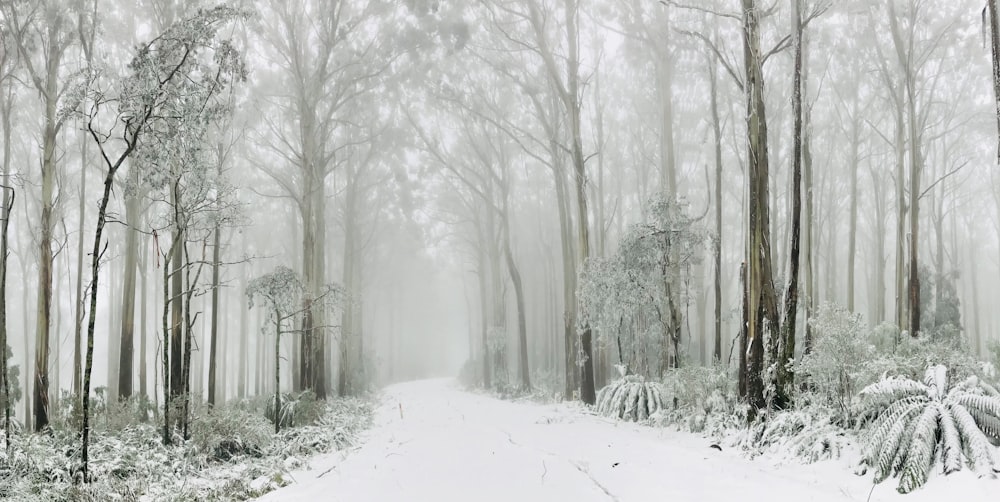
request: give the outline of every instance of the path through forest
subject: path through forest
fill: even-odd
[[[661,500],[690,501],[867,501],[872,479],[853,475],[849,458],[810,465],[781,464],[765,459],[749,460],[727,447],[720,451],[710,448],[712,441],[693,434],[616,422],[587,413],[576,404],[544,405],[510,402],[463,391],[452,380],[427,380],[394,385],[384,390],[373,428],[367,433],[363,445],[351,451],[320,456],[303,469],[290,473],[295,482],[260,499],[266,501],[495,501],[499,502],[558,501],[638,501]],[[922,489],[902,499],[891,480],[876,486],[870,500],[917,501],[950,499],[960,491],[965,500],[987,500],[988,490],[997,486],[964,471],[946,478],[935,477]]]

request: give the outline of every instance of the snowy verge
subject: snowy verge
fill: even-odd
[[[690,433],[610,420],[573,403],[541,404],[503,401],[460,390],[452,380],[429,380],[395,385],[385,389],[375,415],[375,425],[363,435],[363,445],[345,455],[338,453],[319,456],[288,474],[292,484],[265,495],[261,501],[343,500],[348,501],[554,501],[640,501],[655,500],[718,501],[740,500],[883,501],[992,500],[999,483],[964,471],[946,477],[934,474],[925,487],[905,496],[897,493],[892,482],[873,486],[871,478],[852,474],[859,455],[848,447],[840,458],[803,465],[778,452],[766,452],[751,461],[737,448],[714,449],[715,440]]]

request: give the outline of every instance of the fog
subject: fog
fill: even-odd
[[[784,363],[805,355],[812,340],[810,320],[824,304],[840,305],[893,347],[910,334],[953,344],[976,359],[997,361],[1000,327],[1000,211],[996,35],[981,1],[773,1],[748,22],[741,7],[755,1],[519,0],[268,0],[233,2],[226,9],[199,0],[1,2],[0,110],[9,235],[4,319],[14,417],[30,429],[42,428],[88,392],[108,399],[142,398],[158,410],[169,395],[217,405],[282,392],[312,391],[322,398],[362,395],[393,383],[432,377],[458,377],[467,386],[595,401],[593,394],[625,372],[660,379],[669,369],[717,365],[745,376],[777,362],[779,338]]]

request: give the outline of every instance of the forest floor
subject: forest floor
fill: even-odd
[[[668,428],[656,428],[615,421],[592,414],[578,404],[541,404],[505,401],[461,390],[453,380],[427,380],[394,385],[384,389],[373,427],[362,436],[362,445],[350,451],[317,456],[301,469],[290,473],[293,483],[266,495],[261,501],[341,500],[346,501],[491,501],[516,502],[572,500],[576,502],[672,500],[693,501],[767,500],[772,501],[883,501],[994,500],[1000,481],[980,478],[967,469],[946,477],[934,473],[926,485],[910,495],[898,495],[894,479],[872,487],[872,477],[853,474],[856,454],[808,465],[761,456],[750,461],[735,448],[712,449],[713,439]]]

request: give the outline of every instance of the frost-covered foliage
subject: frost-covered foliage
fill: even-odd
[[[619,361],[638,374],[649,375],[651,370],[663,372],[669,365],[670,360],[676,361],[680,356],[680,335],[684,320],[684,307],[690,297],[692,266],[701,261],[706,234],[686,211],[685,205],[663,194],[655,194],[648,203],[644,222],[630,226],[614,255],[607,259],[593,258],[584,264],[579,291],[581,307],[578,318],[579,324],[594,327],[604,343],[618,351]]]
[[[839,418],[826,407],[802,407],[804,408],[780,411],[756,421],[747,429],[737,434],[737,444],[752,457],[766,452],[781,456],[788,456],[810,463],[822,460],[839,458],[851,441],[848,431],[838,424]]]
[[[869,331],[859,314],[852,314],[844,308],[833,304],[824,304],[818,310],[816,316],[809,320],[814,336],[812,351],[801,359],[796,366],[796,374],[809,383],[808,391],[805,396],[806,400],[820,405],[832,407],[842,420],[846,420],[858,388],[866,383],[870,362],[876,357],[876,347],[871,343]]]
[[[281,406],[278,415],[281,428],[311,424],[319,419],[323,411],[321,402],[317,401],[314,391],[309,390],[298,393],[283,393],[280,399]],[[264,416],[273,423],[275,419],[274,406],[274,400],[268,399],[264,408]]]
[[[287,483],[287,469],[308,456],[349,446],[361,431],[371,425],[372,403],[359,399],[342,399],[324,403],[320,417],[314,424],[286,429],[276,436],[261,412],[262,398],[234,403],[211,410],[203,408],[195,412],[191,427],[191,441],[173,446],[163,446],[158,427],[150,423],[139,423],[117,430],[97,429],[91,444],[91,483],[75,485],[74,480],[80,477],[80,466],[75,454],[80,445],[76,432],[55,427],[50,435],[16,435],[10,449],[0,449],[0,500],[37,501],[174,500],[249,500]],[[98,415],[95,421],[98,425],[105,421]]]
[[[898,492],[907,493],[923,484],[936,460],[940,459],[945,475],[960,470],[966,464],[983,471],[1000,472],[1000,456],[995,445],[1000,443],[1000,396],[996,389],[972,376],[952,386],[946,366],[935,365],[928,368],[922,381],[901,377],[888,377],[866,387],[862,392],[862,416],[873,417],[866,425],[863,463],[875,469],[875,481],[880,482],[890,476],[899,476]]]
[[[597,411],[605,415],[628,421],[644,421],[663,407],[661,386],[655,382],[649,382],[641,377],[630,375],[619,379],[603,388],[599,391],[596,399]]]
[[[742,407],[737,405],[737,397],[735,391],[735,381],[723,364],[709,367],[690,366],[670,370],[664,375],[662,387],[662,399],[664,406],[650,418],[653,424],[660,427],[675,426],[682,429],[715,437],[722,437],[741,427],[747,422]]]

